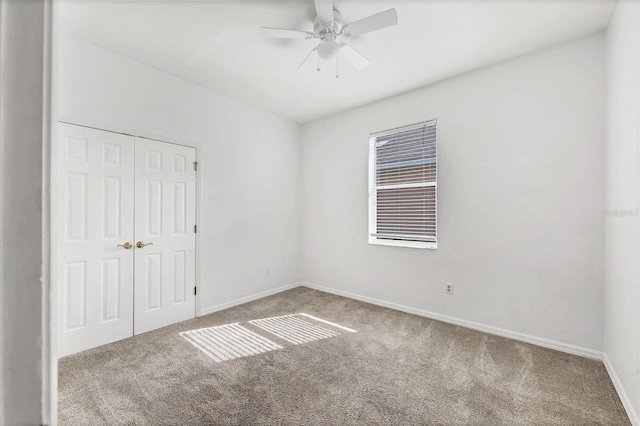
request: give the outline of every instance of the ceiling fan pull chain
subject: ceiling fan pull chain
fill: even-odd
[[[318,49],[317,62],[317,69],[316,69],[318,72],[321,71],[320,64],[320,58],[319,51],[319,47],[322,42],[320,42],[319,46],[318,44],[318,48],[317,51]]]
[[[336,57],[336,79],[339,78],[340,74],[339,76],[339,57]]]
[[[313,52],[317,51],[317,47],[315,47],[315,48],[311,50],[300,64],[296,69],[296,73],[299,70],[311,55]]]

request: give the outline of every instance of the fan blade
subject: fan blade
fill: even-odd
[[[346,26],[343,32],[345,36],[350,37],[378,30],[398,24],[397,23],[397,14],[396,10],[392,8],[374,15],[367,17],[351,23]]]
[[[260,30],[261,35],[268,37],[282,38],[293,39],[307,39],[314,38],[315,34],[308,32],[295,30],[281,29],[277,28],[261,27]]]
[[[367,67],[371,62],[365,57],[349,45],[345,44],[340,44],[340,55],[358,70],[360,71]]]
[[[318,18],[322,25],[327,28],[332,26],[334,21],[333,2],[332,0],[314,0]]]

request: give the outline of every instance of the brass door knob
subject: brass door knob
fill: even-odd
[[[153,243],[146,243],[146,244],[141,241],[139,241],[136,243],[136,247],[138,248],[142,248],[148,245],[153,245]]]
[[[123,244],[118,244],[117,247],[123,247],[125,249],[130,249],[132,248],[132,244],[130,242],[126,242]]]

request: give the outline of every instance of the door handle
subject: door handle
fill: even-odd
[[[143,248],[148,245],[153,245],[153,243],[146,243],[146,244],[141,241],[139,241],[136,243],[136,247],[139,248]]]
[[[130,242],[126,242],[123,244],[118,244],[117,247],[122,247],[127,250],[132,248],[132,244]]]

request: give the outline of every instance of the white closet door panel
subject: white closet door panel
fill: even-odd
[[[57,215],[59,222],[57,244],[58,311],[59,315],[58,354],[63,356],[125,338],[133,335],[133,249],[127,250],[116,245],[134,241],[134,142],[133,137],[83,127],[60,123],[58,144]]]
[[[196,150],[192,148],[136,137],[135,148],[135,183],[136,187],[135,216],[136,240],[149,245],[135,249],[135,335],[191,318],[195,317],[195,233],[194,229],[196,214],[196,173],[193,166],[196,159]]]

